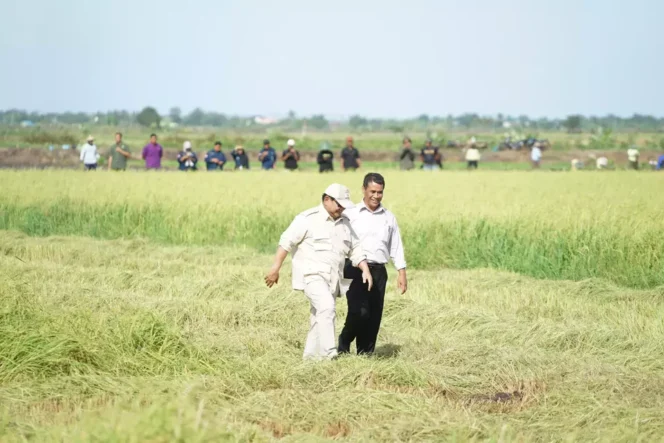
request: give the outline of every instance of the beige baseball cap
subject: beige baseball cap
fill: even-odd
[[[334,183],[327,187],[324,193],[334,199],[345,209],[350,209],[355,206],[350,199],[350,192],[348,188],[340,184]]]

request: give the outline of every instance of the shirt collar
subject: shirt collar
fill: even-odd
[[[322,203],[319,206],[319,215],[321,220],[326,221],[331,221],[335,223],[342,221],[345,217],[348,221],[348,216],[347,216],[344,211],[339,219],[335,220],[331,217],[327,211]]]
[[[367,212],[374,213],[379,213],[384,211],[385,210],[382,204],[379,204],[379,206],[376,210],[372,212],[366,205],[363,199],[361,202],[356,205],[358,208],[358,212],[361,212],[364,208]]]

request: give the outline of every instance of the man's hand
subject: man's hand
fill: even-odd
[[[272,267],[269,271],[265,277],[265,282],[269,289],[270,288],[279,281],[279,268]]]
[[[398,271],[397,284],[398,288],[400,291],[402,295],[407,291],[407,280],[406,273],[405,269],[402,269]]]
[[[373,286],[373,280],[370,271],[367,269],[362,271],[362,280],[364,284],[368,284],[367,292],[371,290]]]

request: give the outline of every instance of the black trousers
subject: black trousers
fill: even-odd
[[[384,265],[369,265],[373,281],[372,291],[367,291],[367,287],[362,281],[362,272],[347,261],[344,272],[346,278],[352,278],[352,282],[346,295],[348,306],[348,312],[344,326],[339,338],[338,353],[349,353],[351,344],[356,339],[357,354],[370,354],[374,352],[382,318],[387,277],[387,272]]]

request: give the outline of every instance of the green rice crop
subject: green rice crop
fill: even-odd
[[[626,287],[651,288],[664,285],[664,237],[662,233],[664,206],[656,203],[663,184],[659,175],[624,172],[597,173],[475,172],[442,172],[436,173],[387,171],[385,204],[398,217],[406,248],[406,256],[410,267],[418,269],[463,268],[496,268],[539,278],[581,280],[591,278],[602,278]],[[139,172],[86,174],[68,171],[1,171],[0,176],[0,229],[17,230],[37,236],[64,235],[88,236],[105,239],[144,238],[166,244],[185,245],[246,245],[260,252],[272,252],[281,233],[297,213],[318,204],[326,185],[336,180],[349,186],[356,201],[361,198],[362,173],[322,175],[311,173],[266,172],[228,173],[153,173]]]

